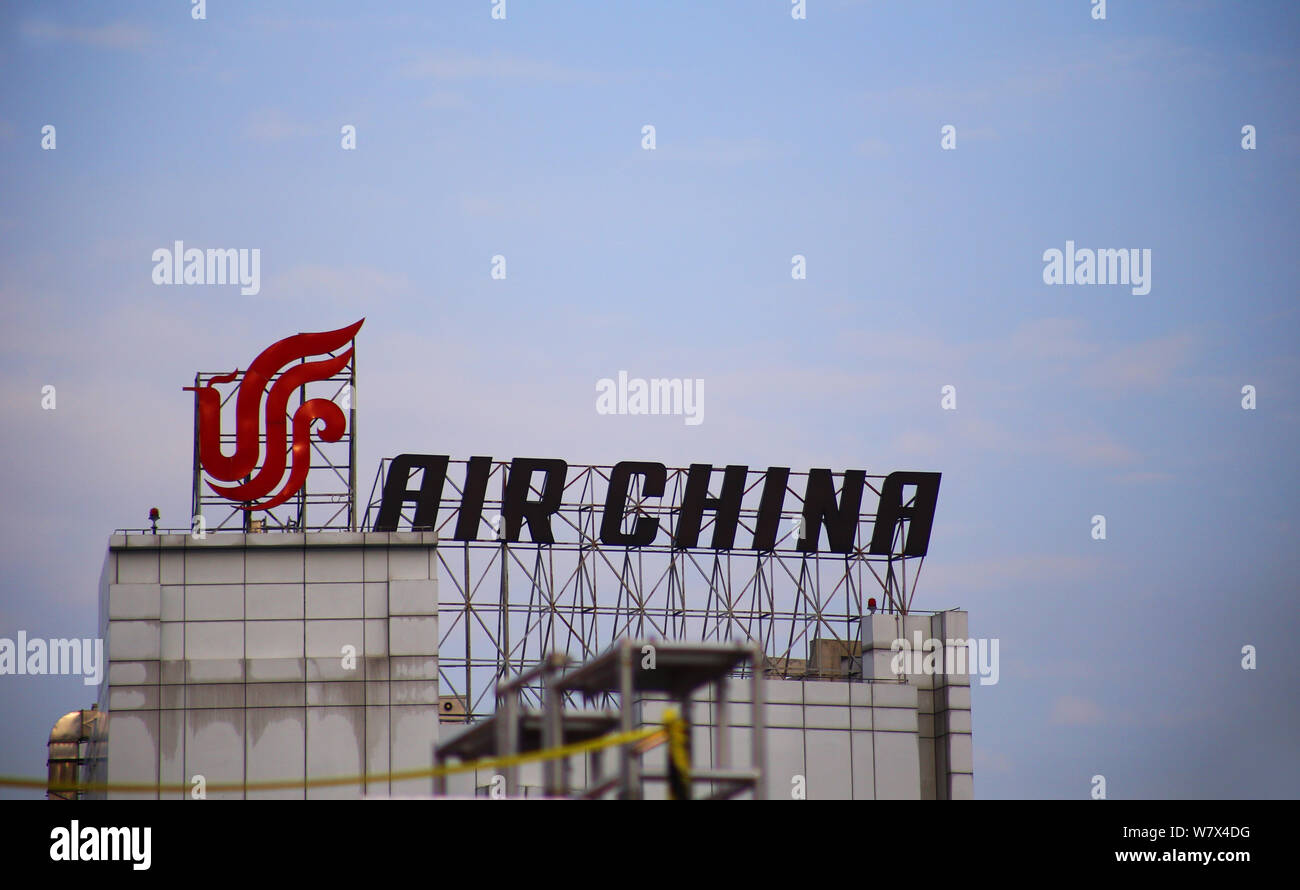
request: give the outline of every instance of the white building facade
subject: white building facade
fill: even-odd
[[[105,780],[110,783],[211,784],[308,780],[365,775],[365,783],[266,791],[212,791],[207,797],[354,797],[364,793],[428,793],[430,781],[389,782],[388,773],[427,767],[438,731],[437,588],[431,533],[211,534],[200,540],[186,535],[114,535],[101,576],[100,625],[109,664],[99,697],[109,713]]]
[[[186,535],[113,535],[101,576],[100,625],[109,664],[98,698],[107,713],[107,756],[93,781],[187,787],[186,791],[110,792],[110,797],[184,797],[203,786],[207,798],[316,798],[431,794],[431,778],[393,781],[390,773],[430,768],[437,739],[463,727],[439,721],[439,619],[437,538],[433,533],[220,533],[200,539]],[[968,799],[973,797],[970,684],[966,673],[899,673],[894,641],[919,633],[942,640],[966,638],[966,612],[864,616],[859,641],[836,642],[845,656],[839,669],[811,672],[806,679],[766,679],[766,786],[772,799]],[[731,682],[728,709],[733,762],[743,761],[752,730],[745,683]],[[706,696],[692,709],[694,757],[701,766],[710,766],[716,710]],[[460,796],[488,793],[494,776],[481,771],[450,776],[447,792]],[[539,768],[531,764],[520,772],[527,793],[541,788]],[[664,703],[645,699],[641,717],[657,722]],[[662,746],[646,754],[647,769],[663,769]],[[242,786],[275,781],[287,786],[266,791]],[[574,758],[575,775],[581,783],[587,762]],[[313,781],[351,777],[345,784],[313,785]],[[662,796],[662,789],[647,788],[647,797]],[[237,790],[205,790],[229,783]]]

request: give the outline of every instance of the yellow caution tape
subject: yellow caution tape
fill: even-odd
[[[664,711],[663,719],[664,731],[668,742],[671,764],[684,789],[690,789],[691,764],[688,751],[687,736],[689,730],[686,720],[673,708],[669,708]],[[670,798],[677,798],[677,793],[670,781],[669,788]]]
[[[643,729],[611,734],[583,742],[509,756],[484,758],[459,764],[386,773],[311,779],[244,782],[209,783],[204,786],[208,792],[246,791],[264,791],[401,781],[442,776],[471,771],[507,767],[565,757],[602,749],[667,736],[666,728],[648,727]],[[0,776],[0,787],[47,789],[51,792],[189,793],[195,787],[190,783],[79,783],[71,785],[47,785],[48,780]]]

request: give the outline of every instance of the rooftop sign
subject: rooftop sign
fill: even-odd
[[[509,464],[481,456],[455,462],[447,455],[406,453],[386,461],[373,530],[432,529],[448,540],[521,542],[525,526],[531,544],[595,543],[613,547],[769,551],[787,549],[814,554],[824,547],[832,553],[913,557],[927,554],[941,474],[906,470],[875,477],[858,468],[837,473],[822,467],[799,474],[779,465],[756,471],[742,465],[692,464],[687,470],[645,460],[624,461],[607,468],[571,466],[558,458],[514,458]],[[355,406],[350,402],[355,378],[354,338],[365,319],[338,330],[294,335],[267,347],[244,371],[196,377],[196,436],[195,513],[206,499],[199,490],[200,472],[208,489],[248,522],[247,515],[297,503],[298,515],[270,525],[293,529],[332,527],[306,525],[306,486],[314,452],[347,436],[347,517],[334,528],[355,528]],[[324,381],[342,385],[343,397],[307,398],[307,385]],[[233,401],[234,433],[222,428],[222,409]],[[869,536],[861,526],[865,508],[875,510]],[[489,481],[495,475],[497,497],[489,497]],[[237,385],[225,394],[217,387]],[[233,454],[222,450],[233,441]]]
[[[551,458],[514,458],[504,470],[504,487],[495,516],[484,515],[492,458],[474,457],[465,462],[464,478],[452,487],[459,495],[454,526],[441,520],[451,459],[447,455],[402,454],[390,462],[374,531],[397,531],[403,507],[414,506],[411,529],[434,529],[457,541],[481,540],[485,528],[500,541],[519,542],[525,524],[532,543],[556,544],[553,517],[586,512],[599,543],[619,547],[645,547],[668,541],[674,548],[747,549],[760,552],[776,549],[781,538],[794,541],[797,552],[817,552],[824,532],[828,550],[848,554],[863,546],[872,555],[891,555],[896,530],[908,522],[902,556],[926,555],[941,477],[935,472],[892,472],[870,487],[866,471],[813,469],[805,474],[801,502],[787,530],[782,521],[792,474],[789,467],[770,467],[758,473],[740,464],[715,469],[711,464],[692,464],[688,470],[672,469],[659,462],[623,461],[597,474],[604,496],[593,499],[590,489],[566,504],[565,492],[575,489],[567,462]],[[875,516],[870,542],[857,540],[863,505],[869,496],[874,500]],[[706,514],[710,514],[708,544],[700,542]],[[709,492],[716,473],[721,475],[717,496]],[[419,471],[419,486],[410,488],[410,478]],[[575,468],[579,479],[587,468]],[[591,515],[599,508],[599,522]]]

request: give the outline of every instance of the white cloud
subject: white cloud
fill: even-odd
[[[391,297],[405,291],[409,285],[405,276],[389,273],[373,266],[334,266],[315,264],[299,264],[280,274],[268,277],[264,285],[264,293],[267,298],[289,301],[327,302],[334,306],[373,306],[374,301]]]
[[[1102,723],[1105,717],[1103,710],[1100,706],[1091,700],[1073,696],[1060,696],[1054,702],[1049,720],[1053,725],[1074,726],[1096,725]]]
[[[960,596],[969,592],[997,591],[1003,593],[1019,590],[1032,590],[1037,593],[1058,586],[1063,578],[1082,579],[1095,576],[1104,566],[1097,558],[1058,554],[1006,555],[994,559],[960,562],[938,562],[932,556],[921,569],[917,580],[920,588],[929,591],[943,591],[945,595]]]
[[[561,65],[552,62],[496,52],[484,55],[475,55],[458,51],[444,51],[424,54],[403,66],[402,73],[409,78],[430,78],[437,81],[474,80],[509,80],[534,83],[567,84],[594,84],[604,82],[608,77],[598,72]]]
[[[311,132],[313,128],[302,122],[292,118],[280,109],[268,108],[252,112],[245,121],[244,134],[247,138],[255,142],[270,144],[278,143],[303,136]]]
[[[925,111],[959,109],[993,105],[1004,111],[1030,99],[1054,97],[1081,89],[1095,89],[1102,85],[1123,83],[1127,86],[1220,78],[1224,71],[1237,67],[1237,63],[1224,54],[1159,38],[1123,38],[1110,41],[1104,49],[1079,50],[1072,56],[1062,56],[1058,51],[1016,61],[1016,67],[976,80],[899,84],[866,91],[861,95],[868,104],[901,106]]]
[[[1116,475],[1115,482],[1120,485],[1132,485],[1161,483],[1173,481],[1178,477],[1172,473],[1148,471],[1137,471]]]
[[[682,143],[664,142],[657,150],[657,155],[667,160],[730,164],[770,160],[789,156],[792,152],[790,148],[758,137],[749,137],[732,139],[709,137],[697,141]]]
[[[1087,374],[1084,380],[1109,389],[1158,389],[1169,385],[1181,369],[1188,365],[1198,338],[1189,333],[1176,333],[1170,335],[1120,347],[1101,359],[1096,370]]]
[[[883,138],[876,136],[869,136],[859,141],[854,147],[855,152],[864,156],[874,158],[886,157],[892,153],[892,146]]]
[[[463,109],[471,106],[471,104],[465,95],[458,91],[441,89],[434,91],[427,96],[423,102],[424,107],[441,110]]]
[[[125,23],[116,23],[87,27],[67,26],[48,21],[30,21],[23,24],[21,31],[25,37],[37,41],[75,44],[100,48],[126,50],[141,50],[151,42],[151,36],[145,29]]]

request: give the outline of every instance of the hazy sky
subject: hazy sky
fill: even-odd
[[[971,635],[1000,639],[1001,682],[974,689],[976,796],[1085,798],[1100,773],[1111,797],[1300,797],[1297,497],[1300,371],[1294,257],[1300,189],[1300,7],[1288,2],[1122,2],[1094,21],[1090,2],[807,2],[807,20],[792,20],[789,2],[508,3],[505,22],[475,3],[208,3],[206,21],[194,21],[184,3],[7,3],[0,7],[0,279],[3,392],[0,636],[93,636],[97,622],[97,584],[109,534],[160,507],[166,526],[187,524],[194,372],[242,364],[280,336],[368,319],[358,342],[360,476],[367,490],[379,458],[401,452],[559,456],[578,464],[628,459],[943,472],[938,514],[915,607],[969,609]],[[94,699],[79,679],[0,677],[0,774],[43,775],[47,732],[59,716]],[[706,380],[706,418],[598,416],[594,383],[618,373]],[[153,285],[151,253],[178,240],[193,246],[260,248],[262,288]],[[1045,285],[1043,252],[1076,246],[1151,250],[1151,288]],[[356,126],[357,150],[340,149],[342,125]],[[807,280],[791,279],[792,255],[807,256]],[[1258,648],[1258,669],[1240,668],[1244,645]],[[507,257],[508,279],[489,277],[495,254]],[[44,385],[56,386],[57,409],[41,409]],[[943,126],[956,127],[956,150],[940,148]],[[1094,514],[1106,516],[1107,539],[1092,539]],[[56,149],[41,150],[44,125],[56,127]],[[945,385],[956,387],[956,411],[940,407]],[[656,150],[642,149],[642,126],[655,126]],[[1255,127],[1257,148],[1243,150],[1243,126]],[[1245,385],[1255,386],[1257,408],[1242,409]]]

